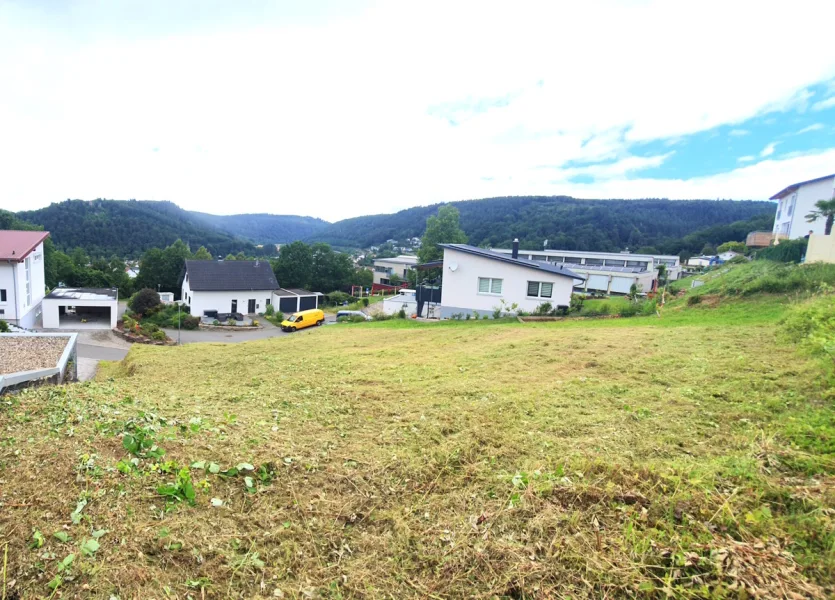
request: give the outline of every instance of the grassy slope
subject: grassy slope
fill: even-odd
[[[135,346],[123,364],[109,366],[95,382],[25,392],[0,409],[0,539],[9,541],[9,575],[26,596],[46,596],[60,561],[71,552],[78,554],[59,589],[69,596],[174,597],[270,597],[279,588],[286,597],[601,597],[606,596],[701,597],[705,585],[718,597],[738,597],[732,585],[758,585],[764,597],[827,597],[833,580],[833,419],[819,364],[777,339],[775,322],[788,303],[783,297],[761,297],[687,307],[678,299],[657,318],[531,324],[467,322],[423,326],[407,321],[334,326],[285,338],[242,344],[165,348]],[[224,469],[242,462],[275,470],[275,477],[249,494],[243,476],[229,478],[192,468],[197,506],[166,504],[156,487],[177,477],[169,460],[185,466],[197,460],[215,461]],[[166,453],[162,459],[143,459],[129,475],[113,468],[128,459],[120,438],[127,420],[141,417]],[[105,528],[96,556],[81,556],[77,544]],[[80,498],[89,500],[76,526],[70,516]],[[29,549],[34,528],[47,537],[43,548]],[[65,544],[51,536],[63,527],[73,538]]]

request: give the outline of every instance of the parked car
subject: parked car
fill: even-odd
[[[337,312],[337,319],[344,317],[361,317],[368,321],[374,320],[373,318],[361,311],[345,310],[341,310]]]
[[[286,319],[281,324],[281,330],[288,332],[292,332],[304,328],[316,325],[317,326],[321,325],[325,322],[324,311],[317,309],[312,309],[299,312],[292,315]]]

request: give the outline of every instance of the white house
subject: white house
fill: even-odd
[[[810,231],[814,234],[824,234],[825,224],[825,219],[819,219],[811,223],[806,221],[805,216],[815,210],[815,203],[820,200],[829,200],[835,197],[835,174],[793,184],[782,190],[769,199],[778,201],[777,203],[773,233],[775,237],[779,235],[792,239],[802,238],[808,235]]]
[[[50,232],[33,231],[1,230],[0,235],[0,319],[27,329],[34,327],[41,312],[41,305],[45,292],[44,259],[43,244]]]
[[[403,282],[407,279],[408,273],[418,262],[417,256],[409,255],[400,255],[396,257],[375,259],[373,271],[373,283],[380,284],[389,285],[392,276],[397,275]]]
[[[736,257],[741,255],[740,253],[730,250],[718,254],[719,261],[726,262]]]
[[[194,316],[202,316],[208,311],[254,314],[264,312],[272,300],[273,291],[279,288],[270,263],[266,261],[238,261],[186,260],[180,298],[190,307],[190,314]]]
[[[574,284],[582,284],[583,277],[561,265],[526,259],[518,257],[518,242],[514,242],[514,252],[509,255],[464,244],[439,244],[444,250],[440,318],[449,318],[457,314],[467,314],[492,315],[497,308],[516,304],[521,311],[532,312],[542,303],[547,302],[555,306],[569,306]]]
[[[692,267],[706,267],[710,266],[714,264],[718,264],[718,256],[713,256],[704,255],[700,256],[696,256],[689,258],[687,262],[687,266]]]

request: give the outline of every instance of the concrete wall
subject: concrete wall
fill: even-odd
[[[45,294],[44,257],[43,244],[39,244],[35,250],[28,255],[30,266],[31,303],[27,302],[25,262],[15,263],[0,262],[0,289],[5,289],[7,293],[7,303],[0,303],[0,307],[4,312],[0,318],[24,328],[30,329],[34,327],[41,310],[41,302]]]
[[[806,263],[818,262],[835,263],[835,235],[820,235],[812,234],[809,238],[806,256]]]
[[[518,303],[518,310],[530,312],[544,302],[549,302],[553,305],[569,305],[574,282],[572,278],[511,264],[446,248],[444,252],[441,318],[448,318],[455,313],[471,313],[476,310],[480,314],[492,314],[495,307],[499,306],[502,299],[508,304]],[[552,298],[548,299],[531,298],[527,297],[527,285],[529,281],[549,282],[553,284]],[[501,294],[479,293],[478,278],[497,278],[503,280]],[[449,270],[450,263],[458,263],[455,271]]]
[[[787,233],[790,239],[801,238],[808,234],[810,230],[815,234],[824,234],[825,219],[820,219],[810,224],[804,217],[815,209],[815,203],[819,200],[830,200],[835,194],[835,176],[822,181],[802,186],[795,192],[797,196],[790,214],[789,210],[792,204],[793,194],[789,194],[778,201],[775,216],[774,233]]]

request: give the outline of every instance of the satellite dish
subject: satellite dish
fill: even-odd
[[[449,263],[448,267],[450,271],[454,272],[458,269],[458,265],[456,262],[453,262]]]

